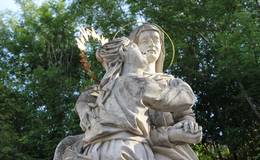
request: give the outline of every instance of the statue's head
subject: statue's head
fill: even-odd
[[[152,24],[146,23],[142,25],[141,25],[131,32],[129,39],[136,43],[140,49],[140,50],[146,57],[148,61],[148,63],[154,63],[155,61],[155,72],[159,72],[157,73],[163,72],[163,65],[165,56],[164,39],[164,35],[162,31],[156,26]]]

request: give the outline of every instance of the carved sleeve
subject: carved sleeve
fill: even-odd
[[[85,131],[90,128],[90,119],[95,117],[95,113],[97,95],[98,95],[97,87],[98,86],[94,85],[88,88],[83,92],[82,92],[77,101],[75,107],[77,112],[80,119],[80,127],[81,127],[83,131]]]
[[[168,112],[162,112],[151,109],[149,109],[148,114],[149,112],[149,117],[150,125],[155,128],[163,126],[171,126],[175,123],[174,122],[173,118],[172,113]]]
[[[189,110],[193,106],[195,101],[195,97],[191,88],[188,84],[181,80],[176,78],[174,78],[170,80],[163,80],[159,81],[154,79],[147,79],[147,84],[146,84],[144,93],[143,98],[143,103],[148,106],[149,106],[153,109],[165,112],[173,112],[180,113]]]
[[[168,127],[162,126],[164,127],[153,128],[151,129],[150,134],[150,140],[152,144],[152,145],[157,146],[171,147],[172,142],[170,142],[168,137],[168,133],[167,131],[169,127]]]
[[[192,106],[193,106],[195,102],[195,98],[196,98],[190,86],[185,82],[181,80],[176,78],[176,79],[171,80],[170,85],[173,87],[180,87],[183,92],[186,92],[187,96],[190,97],[190,100],[187,100],[191,102],[188,108],[187,108],[183,110],[176,110],[174,113],[173,111],[173,116],[174,120],[176,123],[183,120],[190,120],[195,121],[195,115],[193,111]]]
[[[149,118],[151,127],[150,134],[150,139],[152,144],[156,146],[163,146],[170,147],[171,143],[169,140],[167,130],[168,130],[168,126],[172,126],[173,125],[173,121],[172,116],[170,112],[162,112],[151,109],[149,109]]]

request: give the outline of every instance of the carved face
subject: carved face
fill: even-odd
[[[152,63],[156,62],[160,55],[161,47],[160,35],[159,34],[157,31],[143,31],[140,35],[139,37],[138,44],[139,47],[141,52],[144,54],[148,62],[148,63]]]

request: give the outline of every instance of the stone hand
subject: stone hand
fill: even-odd
[[[195,122],[190,120],[186,120],[179,122],[180,124],[177,123],[176,126],[177,124],[180,125],[184,126],[183,127],[183,130],[186,132],[192,133],[194,134],[202,130],[201,126],[198,126],[198,123]]]
[[[174,143],[182,142],[183,143],[195,144],[200,142],[202,138],[202,128],[201,126],[197,126],[196,127],[197,123],[189,123],[190,121],[183,121],[176,124],[175,125],[168,128],[168,136],[170,141]],[[193,129],[190,128],[194,127],[193,128]],[[188,129],[189,128],[191,129]]]

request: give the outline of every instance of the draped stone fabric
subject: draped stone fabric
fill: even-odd
[[[201,140],[202,132],[195,120],[192,108],[195,102],[195,97],[191,88],[188,84],[181,80],[170,75],[154,72],[162,72],[164,56],[164,52],[163,33],[155,25],[145,24],[134,34],[132,41],[125,37],[114,39],[102,46],[96,53],[96,57],[102,64],[107,71],[99,84],[91,87],[81,94],[76,104],[76,109],[80,119],[80,126],[85,133],[82,135],[67,137],[59,143],[55,151],[54,160],[155,160],[182,160],[198,159],[188,144],[192,144],[197,143]]]
[[[91,158],[89,159],[98,160],[155,160],[153,152],[150,147],[147,143],[140,143],[139,141],[131,140],[114,139],[112,140],[106,141],[93,144],[90,144],[85,147],[85,151],[83,154]]]
[[[174,125],[173,116],[168,112],[174,112],[177,118],[188,117],[194,120],[194,115],[191,108],[194,103],[195,97],[189,85],[181,80],[165,74],[146,74],[145,76],[131,75],[118,77],[110,94],[103,105],[97,105],[96,100],[101,91],[95,86],[82,93],[76,104],[76,109],[80,118],[80,125],[85,132],[85,136],[74,139],[74,143],[68,145],[62,148],[58,146],[54,157],[55,160],[63,159],[70,160],[75,159],[109,160],[120,159],[133,160],[151,160],[156,159],[160,160],[175,159],[198,159],[188,144],[175,144],[169,141],[167,133],[168,126]]]
[[[122,76],[117,78],[113,89],[109,97],[103,105],[95,107],[96,117],[93,117],[93,110],[89,116],[88,114],[90,125],[86,130],[85,143],[91,143],[97,140],[99,141],[103,138],[108,138],[122,132],[126,132],[147,139],[148,136],[149,138],[150,126],[148,111],[148,107],[158,110],[176,112],[177,113],[186,111],[190,111],[192,113],[191,107],[194,102],[194,96],[189,86],[184,82],[172,77],[154,76],[147,75],[147,77],[132,75],[134,76]],[[178,85],[173,87],[171,86],[174,81],[180,81]],[[82,110],[78,112],[82,114]]]

